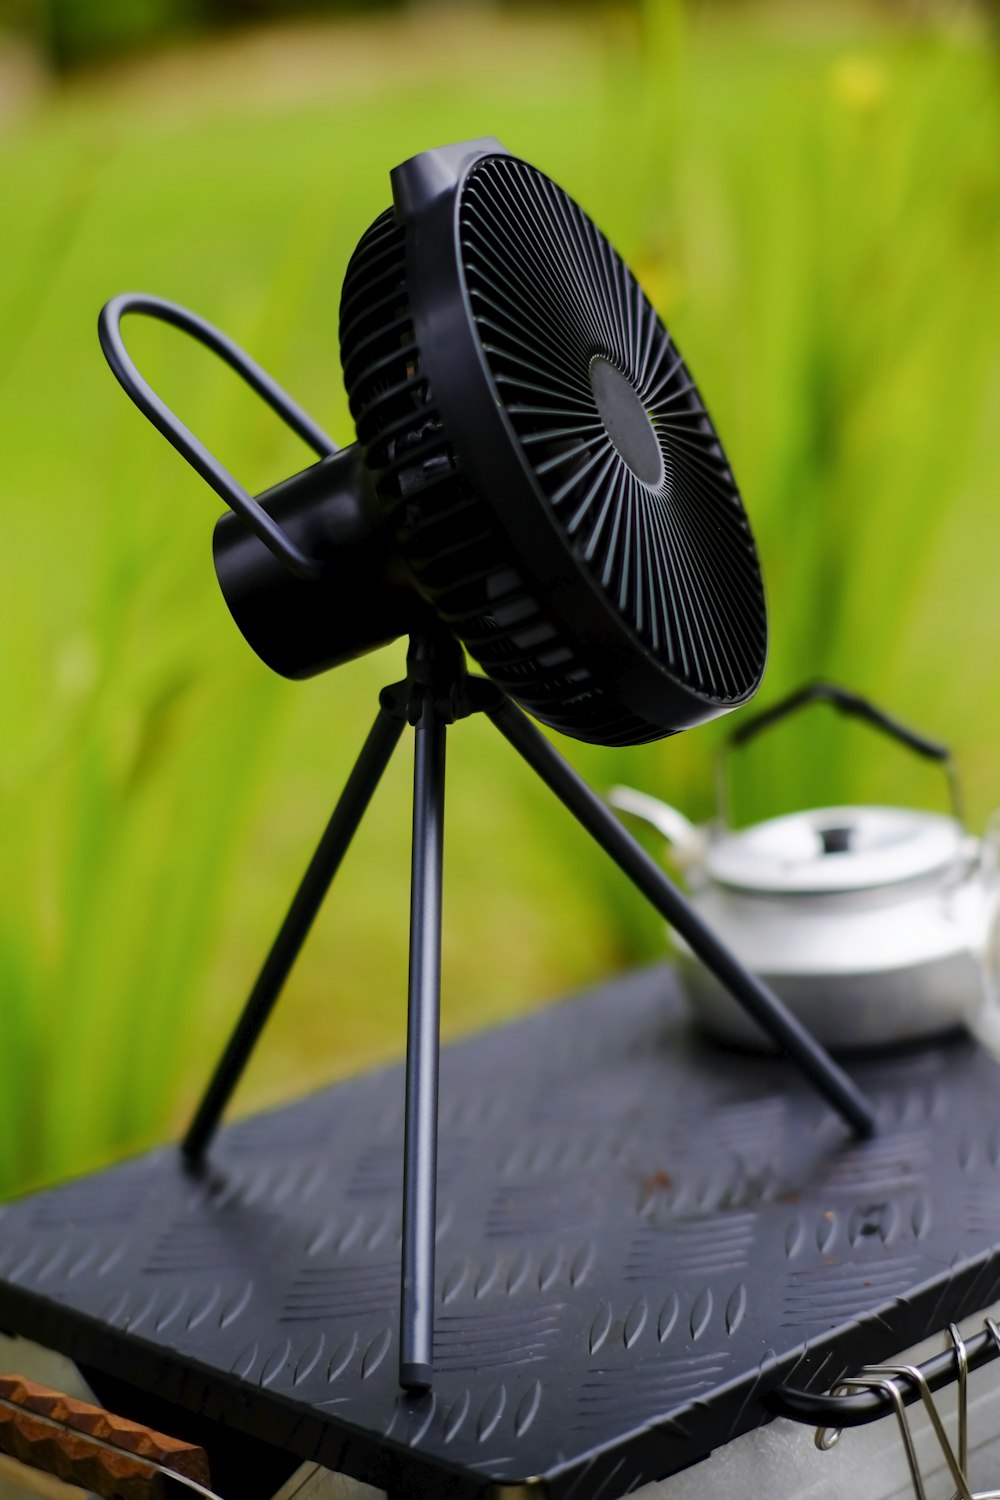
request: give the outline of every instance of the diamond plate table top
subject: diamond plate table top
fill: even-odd
[[[1000,1296],[1000,1070],[993,1059],[966,1037],[852,1063],[852,1072],[878,1104],[879,1136],[859,1145],[786,1062],[728,1054],[700,1041],[686,1024],[672,972],[663,966],[637,973],[444,1051],[442,1073],[435,1383],[431,1393],[408,1397],[396,1387],[403,1085],[401,1068],[371,1074],[225,1128],[202,1177],[185,1172],[174,1147],[0,1208],[0,1325],[164,1398],[403,1496],[473,1497],[539,1477],[552,1500],[611,1500],[689,1464],[766,1418],[766,1393],[782,1380],[824,1389],[852,1367],[885,1357]]]

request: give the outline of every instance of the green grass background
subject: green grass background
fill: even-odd
[[[869,694],[959,750],[973,825],[1000,799],[1000,458],[1000,115],[997,55],[983,24],[963,9],[917,24],[841,7],[683,9],[652,1],[640,10],[413,13],[230,40],[76,79],[0,133],[0,629],[0,797],[0,1192],[74,1171],[175,1131],[210,1066],[369,722],[379,685],[402,673],[399,645],[306,685],[277,681],[248,652],[217,598],[208,543],[217,502],[124,399],[97,350],[95,314],[112,292],[144,288],[188,303],[231,332],[346,442],[350,433],[336,350],[338,287],[356,238],[388,201],[387,169],[424,146],[491,133],[562,181],[633,261],[700,380],[744,491],[765,565],[772,620],[771,664],[760,703],[820,672]],[[481,1026],[656,950],[659,928],[483,723],[469,722],[451,736],[443,1021],[449,1035]],[[404,1036],[409,762],[401,756],[371,812],[239,1097],[244,1110],[400,1053]],[[821,709],[735,767],[740,816],[849,797],[936,803],[934,774]],[[129,343],[158,386],[251,488],[260,490],[308,460],[294,440],[212,360],[168,331],[132,324]],[[635,752],[562,747],[598,787],[623,778],[671,798],[697,818],[709,814],[716,726]]]

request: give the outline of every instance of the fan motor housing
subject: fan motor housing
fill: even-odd
[[[314,581],[297,577],[263,545],[234,512],[228,511],[218,519],[213,535],[213,556],[218,580],[230,612],[248,644],[271,669],[289,679],[305,679],[345,663],[421,628],[430,612],[415,593],[406,570],[388,537],[361,446],[352,444],[264,492],[256,498],[304,553],[326,559],[322,578]]]

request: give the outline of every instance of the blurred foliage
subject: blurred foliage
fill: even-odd
[[[167,54],[62,88],[0,136],[0,191],[6,209],[0,290],[2,553],[0,968],[0,1186],[61,1174],[175,1129],[205,1076],[372,716],[378,686],[402,672],[399,646],[304,685],[273,680],[246,649],[218,602],[207,541],[213,498],[126,401],[103,365],[93,330],[97,309],[111,292],[137,286],[185,301],[230,331],[339,435],[351,432],[336,359],[338,285],[357,237],[388,201],[387,169],[416,150],[447,140],[492,133],[564,182],[632,260],[699,376],[749,504],[769,583],[773,651],[763,701],[818,673],[840,679],[959,749],[975,824],[1000,797],[996,769],[1000,431],[1000,126],[996,56],[972,12],[907,27],[854,9],[698,11],[652,0],[642,9],[504,16],[418,9],[336,25],[316,22]],[[446,874],[445,1029],[451,1034],[498,1018],[655,949],[659,926],[489,730],[471,721],[451,736]],[[409,771],[404,755],[379,795],[254,1064],[240,1103],[258,1104],[401,1051],[404,1033]],[[928,802],[941,795],[926,769],[820,709],[747,754],[733,773],[741,816],[848,798]],[[261,489],[306,461],[296,443],[215,362],[168,330],[136,324],[128,336],[142,367],[252,489]],[[704,818],[711,812],[711,756],[726,723],[632,753],[563,746],[594,783],[637,782]]]
[[[106,57],[165,36],[175,36],[206,22],[209,18],[200,0],[101,0],[96,4],[81,3],[77,0],[45,0],[37,6],[40,16],[39,36],[56,66],[65,68],[80,62]]]
[[[32,39],[55,68],[65,71],[185,36],[206,35],[225,27],[309,17],[369,15],[376,11],[409,8],[420,13],[444,6],[459,14],[472,6],[531,11],[525,0],[387,0],[0,0],[0,27],[9,26]],[[955,15],[955,0],[867,0],[886,15],[915,22]],[[672,4],[653,0],[626,0],[623,9],[645,11],[655,31],[658,24],[655,13],[673,10]],[[977,5],[983,22],[1000,26],[1000,14],[993,0],[965,0],[965,5]],[[736,13],[749,9],[753,0],[701,0],[701,4]],[[584,13],[596,6],[593,0],[562,0],[562,4]]]
[[[291,5],[280,0],[96,0],[0,0],[0,20],[35,41],[56,69],[69,70],[80,65],[119,56],[132,50],[228,26],[279,19],[299,15],[362,12],[376,8],[372,0],[299,0]],[[405,0],[376,0],[384,8],[402,4]]]

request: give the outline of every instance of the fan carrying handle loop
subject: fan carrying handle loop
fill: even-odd
[[[296,576],[311,580],[322,576],[324,562],[303,552],[261,506],[162,400],[140,373],[124,344],[120,323],[127,314],[142,315],[164,322],[191,336],[225,361],[320,458],[336,453],[337,446],[326,432],[254,361],[224,333],[183,306],[147,293],[122,293],[110,299],[102,309],[98,322],[99,341],[112,372],[135,405],[274,555]]]
[[[819,702],[828,703],[844,715],[860,719],[917,755],[941,765],[947,779],[952,816],[962,824],[962,802],[952,753],[949,747],[929,739],[892,717],[863,697],[830,682],[816,681],[807,684],[739,725],[722,743],[716,756],[715,773],[718,820],[724,826],[729,826],[731,809],[728,791],[728,762],[732,753],[803,708]]]

